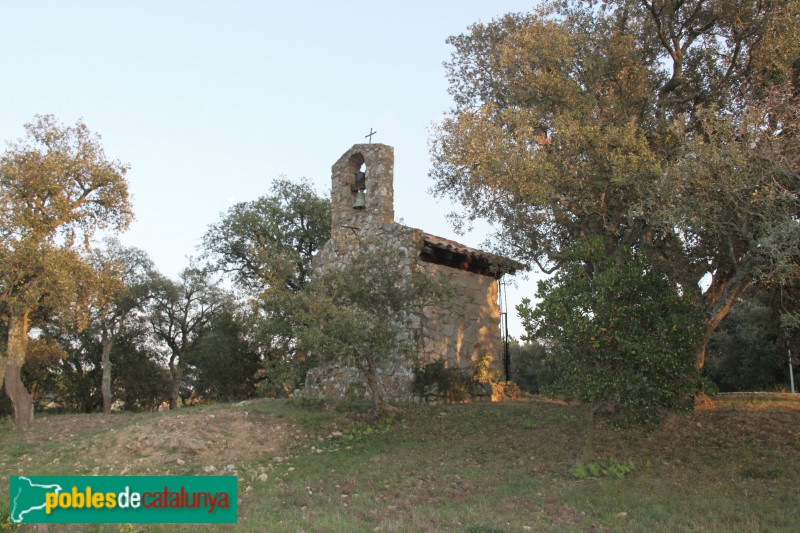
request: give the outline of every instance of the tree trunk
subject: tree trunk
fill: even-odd
[[[111,384],[112,366],[110,360],[110,355],[113,345],[113,341],[105,330],[101,339],[102,350],[102,382],[101,389],[103,401],[103,412],[110,413],[113,400],[112,395]]]
[[[25,360],[28,340],[29,314],[27,310],[19,314],[14,314],[10,316],[8,335],[7,358],[4,375],[4,384],[6,392],[12,403],[14,412],[14,421],[16,426],[29,427],[33,421],[33,400],[21,380],[21,370]]]
[[[179,392],[182,379],[183,371],[182,365],[180,363],[171,365],[170,366],[171,383],[170,394],[170,410],[178,408]]]
[[[702,371],[705,361],[707,346],[714,332],[722,321],[728,314],[733,305],[746,289],[749,283],[749,277],[739,280],[735,283],[730,283],[725,287],[726,291],[717,298],[706,322],[704,332],[697,350],[696,363],[696,370]]]
[[[366,379],[368,388],[372,397],[376,411],[380,413],[385,410],[385,406],[381,396],[380,389],[374,367],[369,362],[366,366],[364,374]]]
[[[591,461],[593,454],[593,445],[595,429],[595,425],[594,420],[596,411],[598,410],[599,406],[596,402],[590,402],[586,404],[585,418],[586,428],[584,447],[582,455],[582,464],[587,464]]]

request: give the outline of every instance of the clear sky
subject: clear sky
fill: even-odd
[[[0,140],[9,141],[23,136],[23,125],[37,114],[53,114],[65,124],[81,119],[102,138],[107,155],[131,165],[128,177],[137,221],[121,237],[122,243],[145,249],[163,273],[174,277],[198,251],[202,235],[233,202],[253,200],[266,193],[273,178],[309,178],[320,192],[330,192],[330,167],[351,145],[363,142],[371,127],[378,131],[373,140],[395,147],[395,217],[399,222],[481,248],[489,228],[478,228],[466,235],[456,235],[445,216],[461,207],[430,197],[429,130],[451,106],[442,62],[451,56],[447,36],[463,33],[475,22],[487,22],[507,12],[529,11],[534,2],[519,0],[293,1],[136,1],[33,1],[0,3],[0,49],[4,50],[0,78]],[[509,291],[509,305],[534,292],[534,283],[522,280]],[[522,333],[515,316],[511,317],[512,336]]]

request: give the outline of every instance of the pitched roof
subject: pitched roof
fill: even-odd
[[[505,257],[480,250],[467,246],[452,240],[443,238],[423,231],[424,245],[433,249],[460,255],[484,264],[483,270],[497,278],[506,273],[513,274],[518,270],[528,270],[527,265]]]

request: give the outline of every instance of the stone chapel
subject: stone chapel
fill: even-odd
[[[332,213],[331,238],[314,258],[313,267],[316,273],[332,268],[346,268],[350,257],[358,253],[365,236],[379,239],[398,251],[398,259],[408,263],[406,268],[447,275],[459,293],[454,306],[459,313],[435,312],[435,316],[426,316],[425,336],[408,332],[408,339],[417,339],[415,355],[421,364],[443,359],[447,367],[468,368],[484,356],[489,355],[495,368],[501,372],[504,353],[501,340],[498,280],[505,274],[512,274],[527,267],[516,261],[466,246],[395,222],[393,199],[394,152],[392,147],[384,144],[356,144],[341,156],[332,168],[331,203]],[[319,368],[309,371],[302,395],[342,399],[361,378],[356,369],[340,368]],[[382,370],[379,377],[386,399],[392,401],[411,401],[412,362],[402,362]]]

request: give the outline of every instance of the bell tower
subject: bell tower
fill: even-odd
[[[393,198],[393,147],[382,144],[356,144],[341,156],[332,168],[332,184],[331,193],[332,225],[331,230],[333,234],[343,231],[351,232],[365,228],[374,228],[384,224],[394,223]]]

